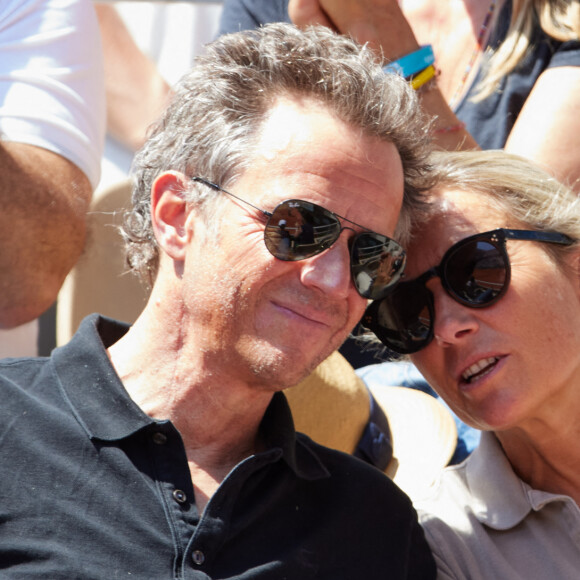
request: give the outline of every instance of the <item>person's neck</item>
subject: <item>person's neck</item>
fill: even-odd
[[[197,348],[194,340],[195,332],[185,335],[179,312],[175,310],[160,313],[164,305],[152,298],[143,313],[122,339],[108,349],[111,362],[130,396],[147,415],[159,420],[170,419],[181,434],[192,472],[203,473],[218,485],[233,466],[246,457],[257,451],[260,445],[258,431],[264,412],[271,400],[273,391],[257,388],[240,380],[227,371],[227,364],[219,365],[207,361],[213,357]],[[215,490],[209,482],[205,495],[209,497]]]
[[[533,429],[517,428],[495,433],[501,444],[517,475],[534,489],[571,496],[580,506],[580,444],[580,427],[576,416],[567,421],[563,416],[556,423],[541,423],[533,425]]]

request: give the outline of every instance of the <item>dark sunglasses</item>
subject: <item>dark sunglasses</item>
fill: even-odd
[[[199,177],[194,177],[193,181],[201,183],[230,196],[260,212],[268,218],[264,233],[264,241],[267,248],[274,257],[284,261],[299,261],[318,255],[332,246],[338,239],[342,231],[346,229],[354,230],[349,227],[342,227],[340,219],[364,230],[365,228],[318,205],[306,201],[293,199],[284,201],[277,205],[272,212],[262,210],[251,203],[207,180]],[[403,275],[406,259],[404,250],[397,242],[386,236],[368,230],[356,234],[349,242],[351,259],[350,264],[352,279],[357,291],[362,297],[376,300],[384,297]]]
[[[362,320],[363,325],[369,329],[391,350],[400,354],[411,354],[423,349],[432,341],[435,316],[433,294],[425,285],[432,277],[440,277],[442,286],[452,299],[469,308],[485,308],[497,302],[507,291],[511,274],[510,262],[506,249],[506,240],[521,240],[567,245],[574,244],[574,239],[559,233],[525,230],[497,229],[465,238],[449,248],[438,265],[411,281],[401,283],[386,297],[369,305]]]

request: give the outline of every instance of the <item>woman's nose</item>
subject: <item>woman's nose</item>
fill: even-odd
[[[443,287],[439,278],[435,278],[429,282],[428,286],[433,294],[434,299],[435,319],[433,329],[435,338],[438,344],[445,346],[455,344],[473,333],[477,332],[479,325],[475,311],[461,304],[451,297]]]

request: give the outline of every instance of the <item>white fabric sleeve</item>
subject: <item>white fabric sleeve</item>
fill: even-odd
[[[101,41],[97,18],[91,0],[0,0],[0,133],[2,140],[26,143],[44,148],[59,154],[73,162],[86,174],[94,188],[98,185],[105,132],[105,95]]]

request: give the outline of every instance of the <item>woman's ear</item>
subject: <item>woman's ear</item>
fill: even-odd
[[[191,227],[186,223],[189,214],[188,205],[183,197],[187,189],[187,179],[182,173],[170,171],[158,176],[153,183],[151,193],[151,215],[153,231],[161,250],[171,258],[175,260],[184,260],[186,247],[192,234]]]

